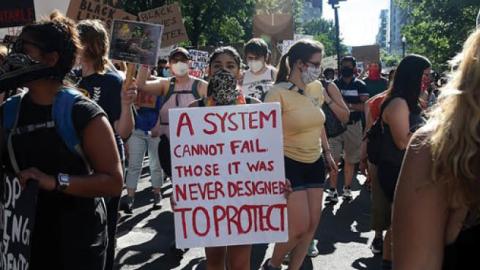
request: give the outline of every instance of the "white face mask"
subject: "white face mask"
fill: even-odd
[[[318,68],[308,66],[307,70],[302,72],[302,81],[307,85],[314,81],[318,79],[321,74],[321,70],[322,71],[320,67]]]
[[[175,75],[180,76],[185,76],[188,72],[189,67],[187,63],[182,62],[178,62],[176,63],[171,65],[172,71],[173,71]]]
[[[256,73],[263,69],[264,65],[264,62],[259,60],[250,60],[249,62],[248,60],[248,65],[252,71],[252,72]]]

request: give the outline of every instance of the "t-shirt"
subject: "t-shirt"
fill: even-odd
[[[137,112],[135,116],[135,129],[138,129],[143,131],[146,132],[150,131],[156,124],[158,120],[159,115],[159,111],[162,103],[163,97],[155,97],[156,101],[155,108],[151,108],[141,107],[137,110]]]
[[[106,243],[106,212],[102,200],[98,198],[90,198],[74,196],[55,191],[50,191],[39,190],[33,237],[31,244],[31,269],[99,269],[92,266],[103,258],[102,243]],[[62,172],[72,175],[87,175],[88,171],[82,159],[68,149],[54,127],[40,129],[32,132],[13,136],[12,142],[16,159],[20,170],[35,167],[49,175],[57,175]],[[43,123],[52,121],[51,105],[47,106],[34,104],[27,93],[22,102],[17,127]],[[86,98],[76,102],[73,107],[72,116],[75,129],[79,138],[83,138],[83,133],[88,124],[99,115],[105,115],[100,107]],[[8,175],[13,173],[8,152],[4,152],[2,162]],[[65,250],[69,251],[67,255],[61,256]]]
[[[295,88],[288,90],[293,85],[290,83],[284,83],[276,84],[269,90],[264,102],[279,102],[281,105],[283,129],[284,147],[284,153],[286,157],[304,163],[313,163],[319,159],[321,155],[321,134],[325,120],[325,116],[322,110],[323,98],[323,87],[319,81],[315,81],[307,86],[304,94],[300,94]]]
[[[275,80],[274,75],[275,71],[273,67],[268,66],[263,73],[259,75],[255,75],[251,70],[247,70],[244,75],[242,86],[242,88],[244,95],[254,97],[264,102],[265,97],[267,93],[273,85]]]
[[[360,98],[362,96],[368,97],[369,95],[365,83],[361,80],[355,78],[350,81],[350,83],[346,83],[342,78],[339,78],[334,81],[341,93],[346,103],[357,104],[361,104],[362,102]],[[362,116],[362,112],[358,111],[350,111],[350,122],[355,122],[360,121]]]
[[[378,80],[372,80],[368,78],[367,77],[364,81],[365,83],[370,97],[372,97],[384,91],[388,88],[388,80],[384,79],[386,78],[381,78]]]
[[[83,92],[95,102],[105,111],[112,126],[115,121],[119,120],[121,112],[121,95],[123,79],[118,73],[109,70],[104,74],[93,74],[82,78],[78,86]],[[81,75],[81,71],[77,71],[77,76]]]

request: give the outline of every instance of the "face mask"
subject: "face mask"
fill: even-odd
[[[307,70],[303,72],[302,73],[302,80],[306,85],[318,79],[321,74],[322,71],[320,67],[318,68],[308,66]]]
[[[343,67],[341,72],[343,77],[352,77],[354,73],[354,69],[352,68],[347,67]]]
[[[208,95],[212,97],[218,105],[229,105],[234,104],[237,98],[240,93],[237,89],[237,81],[234,76],[234,75],[227,71],[222,69],[213,74],[210,78],[208,85]]]
[[[421,91],[424,92],[428,90],[430,83],[430,78],[427,76],[422,76]]]
[[[264,65],[264,62],[259,60],[250,60],[252,61],[248,61],[248,65],[252,71],[252,72],[256,73],[263,69]]]
[[[181,62],[177,62],[171,66],[173,71],[175,75],[180,76],[185,76],[188,72],[189,67],[187,63]]]

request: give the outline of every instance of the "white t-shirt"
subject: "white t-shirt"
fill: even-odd
[[[245,72],[243,80],[242,88],[244,95],[256,98],[263,101],[266,95],[269,90],[273,85],[275,80],[274,76],[276,72],[274,68],[270,66],[268,66],[262,74],[258,75],[253,74],[252,71],[248,70]]]

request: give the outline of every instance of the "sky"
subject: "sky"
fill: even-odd
[[[375,43],[380,21],[379,17],[380,15],[380,10],[385,9],[389,9],[390,0],[348,0],[340,2],[339,15],[340,34],[343,39],[344,44],[348,46],[353,46],[370,45]],[[328,5],[328,0],[323,0],[323,17],[326,19],[334,20],[334,12],[330,5]]]

